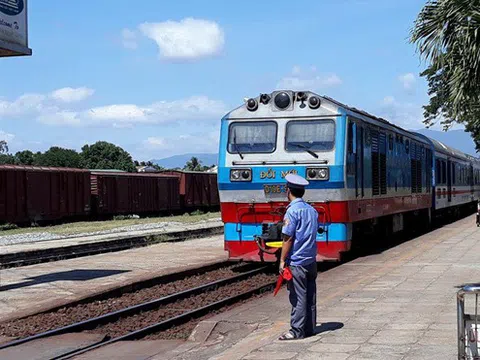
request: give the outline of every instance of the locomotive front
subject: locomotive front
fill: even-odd
[[[285,176],[291,172],[305,177],[310,183],[306,189],[304,200],[316,208],[319,214],[319,230],[317,236],[317,261],[340,258],[340,253],[349,249],[347,224],[335,223],[335,206],[347,198],[344,179],[346,117],[335,103],[311,92],[276,91],[270,94],[262,94],[256,98],[250,98],[241,106],[227,114],[222,120],[221,127],[218,176],[222,219],[224,223],[225,248],[229,253],[229,258],[250,261],[276,261],[280,253],[282,221],[288,204]]]

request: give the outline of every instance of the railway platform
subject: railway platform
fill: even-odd
[[[215,316],[199,324],[188,342],[174,349],[135,359],[170,359],[179,360],[208,359],[212,360],[259,359],[293,359],[297,360],[330,359],[400,359],[404,360],[437,359],[453,359],[457,358],[456,285],[480,281],[480,231],[476,226],[474,217],[470,216],[382,252],[359,258],[319,274],[317,281],[318,328],[316,336],[304,340],[283,342],[276,339],[288,329],[290,308],[285,287],[275,297],[271,294]],[[101,349],[101,355],[108,357],[108,351],[115,351],[113,347]],[[80,359],[92,359],[100,353],[85,354]]]
[[[194,237],[219,234],[223,232],[223,224],[219,218],[214,218],[195,223],[187,224],[164,223],[156,224],[150,229],[148,224],[139,227],[148,227],[144,229],[115,229],[103,232],[91,234],[90,233],[67,236],[61,236],[57,239],[31,241],[28,234],[14,235],[15,241],[9,244],[7,236],[0,240],[0,268],[55,260],[76,257],[105,252],[123,250],[136,247],[149,245],[161,242],[176,241]],[[23,237],[29,240],[22,240]]]
[[[0,269],[0,322],[25,316],[60,306],[117,288],[156,277],[227,260],[227,254],[223,248],[223,235],[216,235],[202,238],[171,243],[160,243],[150,246],[71,259],[12,268]],[[46,247],[53,246],[57,243],[67,244],[78,239],[66,239],[57,241],[45,241],[41,245]],[[36,244],[14,245],[20,247],[40,245]]]

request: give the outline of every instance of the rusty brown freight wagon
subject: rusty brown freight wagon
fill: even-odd
[[[79,169],[23,166],[4,165],[0,167],[0,222],[21,224],[31,222],[45,222],[85,217],[89,215],[90,209],[90,176],[88,171]]]
[[[96,215],[103,215],[107,216],[121,214],[155,214],[174,211],[180,209],[180,203],[178,186],[179,186],[177,178],[172,176],[164,177],[157,174],[137,174],[118,172],[111,172],[91,171],[92,212]]]
[[[161,175],[172,175],[177,176],[179,180],[181,201],[182,207],[186,209],[199,208],[214,208],[219,206],[219,196],[217,182],[217,174],[212,173],[170,170],[172,171],[163,171]]]

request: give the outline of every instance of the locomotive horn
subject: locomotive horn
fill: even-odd
[[[271,97],[270,95],[266,94],[261,94],[260,99],[260,101],[261,103],[266,105],[270,101]]]
[[[297,101],[305,101],[307,98],[307,94],[304,92],[298,92],[297,91],[296,96]]]

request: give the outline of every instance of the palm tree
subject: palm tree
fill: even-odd
[[[184,170],[191,171],[199,171],[202,169],[201,162],[197,157],[192,157],[189,162],[188,160],[184,168]]]
[[[429,106],[425,107],[427,117],[430,116],[437,117],[442,115],[447,117],[447,121],[442,122],[447,125],[452,122],[478,123],[477,117],[480,106],[480,0],[430,0],[421,11],[415,22],[410,41],[416,44],[421,55],[429,64],[428,69],[421,75],[428,77],[431,99]]]

